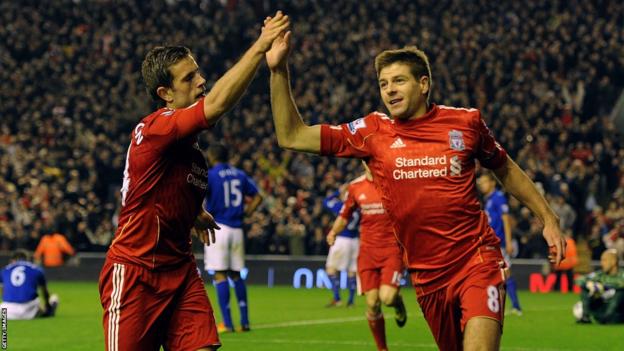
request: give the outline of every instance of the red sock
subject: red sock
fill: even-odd
[[[371,316],[367,314],[368,323],[376,343],[377,347],[379,351],[387,351],[386,339],[385,328],[385,321],[382,313],[375,316]]]

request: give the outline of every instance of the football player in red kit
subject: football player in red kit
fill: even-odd
[[[353,157],[365,160],[373,174],[374,181],[381,194],[384,207],[389,214],[399,243],[405,252],[406,261],[419,303],[439,348],[443,350],[495,350],[499,348],[502,331],[504,306],[504,264],[498,240],[488,224],[487,217],[481,209],[475,186],[475,167],[477,159],[483,167],[492,169],[505,189],[528,207],[544,224],[543,236],[551,248],[551,260],[557,264],[564,258],[565,241],[560,232],[559,220],[533,183],[495,140],[477,109],[448,107],[429,103],[432,78],[427,55],[414,47],[385,51],[376,56],[375,65],[381,97],[391,117],[377,112],[343,125],[306,125],[297,111],[289,84],[288,58],[291,32],[277,38],[266,56],[270,71],[271,102],[277,137],[280,146],[288,149],[341,157]]]
[[[204,242],[214,242],[214,230],[217,226],[211,216],[201,208],[206,188],[207,165],[197,143],[198,133],[213,126],[223,114],[234,106],[246,89],[273,40],[289,26],[289,18],[278,11],[275,17],[266,19],[260,36],[235,65],[219,79],[204,97],[205,81],[193,56],[186,47],[156,47],[148,53],[142,65],[142,74],[150,96],[164,106],[140,121],[132,131],[130,145],[127,152],[122,190],[122,202],[118,227],[100,275],[99,287],[101,302],[104,309],[103,323],[106,340],[106,350],[160,350],[161,346],[166,350],[215,350],[220,347],[213,312],[191,250],[191,230],[196,231]],[[213,231],[210,241],[208,230]]]
[[[336,236],[347,224],[353,212],[359,208],[361,214],[360,221],[360,248],[357,263],[357,268],[361,289],[366,298],[368,323],[379,351],[388,350],[386,339],[384,315],[381,310],[381,304],[395,308],[395,319],[400,328],[406,324],[407,316],[403,300],[399,292],[399,288],[404,268],[401,249],[395,237],[390,219],[383,206],[380,194],[373,182],[372,174],[364,162],[365,174],[352,181],[348,186],[345,200],[342,208],[327,237],[328,244],[333,246]]]

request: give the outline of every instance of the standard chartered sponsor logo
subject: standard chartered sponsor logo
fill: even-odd
[[[436,157],[426,156],[419,158],[413,158],[397,157],[395,160],[395,164],[397,168],[419,166],[428,166],[447,165],[447,160],[445,154],[444,156]]]
[[[192,172],[201,176],[206,177],[208,176],[208,170],[199,166],[194,162],[193,161],[191,168],[192,166]]]
[[[203,181],[202,179],[195,176],[191,173],[190,172],[187,176],[187,182],[202,189],[203,190],[207,189],[207,182]]]
[[[361,206],[361,210],[362,214],[372,215],[377,214],[384,214],[385,212],[384,208],[382,203],[372,203],[370,204],[364,204]]]
[[[418,158],[413,158],[397,157],[395,160],[395,168],[393,171],[393,178],[396,180],[444,177],[450,174],[450,176],[460,176],[462,170],[461,161],[458,156],[452,156],[449,161],[446,155],[437,157],[425,156]],[[427,168],[419,168],[424,166]],[[450,163],[449,167],[446,166]]]
[[[203,190],[207,189],[207,184],[206,180],[208,172],[208,170],[199,166],[193,162],[191,168],[192,173],[187,174],[187,182],[202,189]]]

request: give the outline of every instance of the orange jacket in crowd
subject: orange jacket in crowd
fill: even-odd
[[[578,256],[576,244],[574,239],[570,237],[566,237],[566,244],[565,258],[555,270],[561,271],[574,269],[578,262]]]
[[[62,266],[64,262],[63,254],[74,255],[75,252],[73,248],[62,234],[58,233],[54,233],[50,234],[47,234],[42,237],[38,245],[34,254],[35,261],[40,261],[43,255],[43,265],[47,267],[55,267]]]

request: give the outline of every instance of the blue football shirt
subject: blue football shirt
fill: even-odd
[[[357,238],[359,235],[359,228],[360,214],[359,210],[354,211],[352,215],[350,220],[344,230],[337,234],[337,236],[349,237],[350,238]],[[338,216],[343,205],[343,202],[340,198],[340,191],[335,191],[323,200],[323,206],[329,210],[337,216]]]
[[[204,209],[212,214],[216,221],[221,224],[236,228],[242,228],[244,213],[244,198],[254,196],[258,193],[258,189],[253,180],[246,175],[243,171],[224,163],[217,163],[214,167],[209,170],[207,179],[208,183],[207,194],[204,203]]]
[[[20,303],[31,301],[38,296],[37,291],[38,285],[42,285],[46,283],[43,271],[39,266],[27,261],[17,261],[6,266],[2,271],[1,277],[3,285],[3,301],[7,302]]]
[[[507,200],[503,192],[499,190],[495,190],[491,195],[485,198],[486,202],[485,207],[486,214],[487,214],[489,223],[492,228],[501,242],[501,247],[504,248],[506,247],[506,243],[503,220],[502,218],[503,214],[507,214],[509,211]]]

